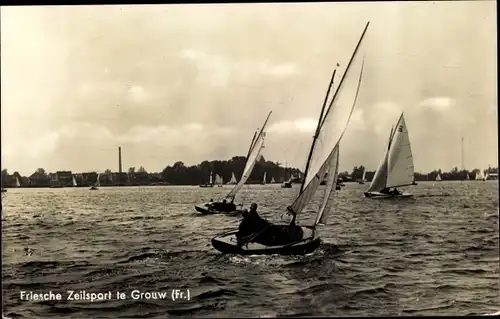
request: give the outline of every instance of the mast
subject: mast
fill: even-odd
[[[323,103],[320,113],[320,114],[317,126],[313,137],[313,141],[310,150],[306,164],[306,166],[300,190],[300,194],[303,191],[306,180],[307,174],[310,164],[310,160],[313,154],[314,147],[318,136],[320,131],[321,124],[323,117],[324,112],[330,91],[333,85],[334,79],[336,73],[336,69],[334,69],[325,97]],[[286,170],[285,173],[286,175]]]
[[[370,22],[367,23],[352,55],[345,70],[337,88],[327,109],[323,117],[323,115],[326,104],[327,97],[325,97],[325,101],[321,111],[320,118],[313,140],[307,162],[303,181],[301,186],[300,193],[303,191],[305,184],[309,167],[310,165],[310,160],[313,154],[314,149],[316,142],[318,136],[325,119],[330,111],[333,104],[341,86],[352,63],[362,41],[364,37]],[[329,94],[331,85],[328,89],[327,94]],[[333,74],[331,84],[333,84]]]

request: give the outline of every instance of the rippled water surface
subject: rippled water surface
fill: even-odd
[[[255,256],[246,257],[222,255],[211,247],[210,238],[221,232],[238,226],[239,218],[219,215],[198,216],[192,205],[226,193],[230,188],[168,187],[138,187],[104,188],[94,192],[84,188],[46,189],[9,189],[3,200],[3,290],[4,314],[12,318],[164,318],[168,316],[242,316],[315,315],[356,316],[389,315],[459,315],[492,313],[499,310],[499,269],[498,182],[462,182],[422,183],[407,190],[415,194],[414,200],[375,200],[363,198],[362,192],[368,185],[349,184],[338,194],[336,208],[329,214],[329,224],[319,230],[324,243],[313,254],[301,257]],[[64,293],[68,290],[95,292],[120,291],[129,295],[132,290],[165,291],[174,288],[190,288],[190,301],[115,299],[97,302],[81,301],[20,301],[20,291]],[[298,184],[291,189],[282,189],[277,185],[254,185],[243,190],[236,199],[247,204],[256,201],[263,216],[274,221],[282,221],[281,213],[297,194]],[[311,224],[319,196],[300,217],[300,224]],[[33,250],[31,255],[24,252],[25,248]]]

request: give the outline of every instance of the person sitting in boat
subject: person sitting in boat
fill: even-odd
[[[257,203],[252,203],[249,210],[244,210],[242,214],[243,218],[239,226],[236,236],[240,245],[244,244],[244,242],[252,241],[252,236],[257,237],[258,234],[261,233],[270,226],[269,222],[259,216],[257,212]],[[253,238],[254,240],[258,238]]]
[[[391,194],[390,189],[386,187],[387,188],[382,189],[380,192],[380,193],[385,194]]]
[[[393,195],[400,195],[403,194],[396,189],[398,188],[393,188],[395,189],[390,193]]]

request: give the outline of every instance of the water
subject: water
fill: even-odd
[[[4,315],[13,318],[164,318],[168,316],[242,316],[246,317],[290,315],[370,316],[401,315],[467,315],[493,313],[499,310],[499,269],[498,182],[463,182],[422,183],[409,189],[417,197],[413,200],[372,200],[363,198],[362,192],[368,185],[349,184],[338,193],[337,206],[329,217],[329,224],[319,230],[324,243],[311,255],[299,257],[263,256],[223,256],[211,247],[210,238],[223,231],[236,227],[240,219],[221,215],[197,216],[192,205],[228,192],[230,188],[168,187],[102,188],[96,192],[84,188],[46,189],[9,189],[4,199],[3,226],[3,285]],[[284,190],[277,185],[256,185],[244,189],[237,199],[249,204],[253,200],[259,203],[260,215],[279,222],[284,207],[291,203],[299,187]],[[65,299],[67,290],[114,293],[110,301],[20,301],[20,291],[61,293]],[[169,291],[173,288],[190,288],[190,301],[130,299],[130,291]],[[303,224],[311,224],[315,215],[307,210],[298,220]],[[127,300],[116,300],[116,291],[127,293]],[[316,198],[311,208],[320,201]]]

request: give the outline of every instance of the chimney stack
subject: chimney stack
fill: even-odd
[[[119,166],[119,173],[122,173],[122,160],[121,151],[121,147],[118,147],[118,158],[119,164],[118,162]]]

